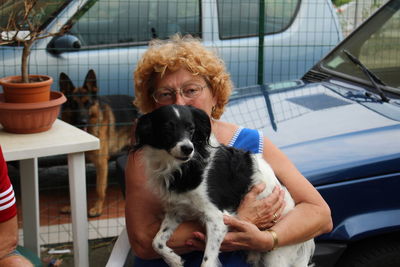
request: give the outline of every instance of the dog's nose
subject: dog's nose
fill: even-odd
[[[186,155],[190,155],[194,149],[192,145],[190,144],[185,144],[181,146],[181,150],[183,154],[184,153]]]
[[[81,118],[77,120],[77,124],[82,127],[85,126],[87,126],[88,122],[89,121],[85,118]]]

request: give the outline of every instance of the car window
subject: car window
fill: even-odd
[[[200,30],[201,21],[200,18],[200,2],[197,0],[132,0],[128,1],[102,0],[95,0],[88,3],[84,10],[73,18],[70,33],[78,37],[81,41],[83,48],[86,47],[104,45],[116,45],[139,44],[147,43],[151,38],[159,38],[163,39],[177,32],[184,34],[191,34],[195,36],[201,37]]]
[[[34,6],[33,9],[34,12],[30,12],[31,16],[35,18],[30,20],[36,25],[42,28],[47,24],[49,20],[55,16],[62,8],[64,6],[71,1],[59,0],[48,1],[44,0],[38,0]],[[18,19],[22,19],[24,14],[24,0],[5,0],[0,2],[0,29],[6,29],[9,18],[9,14],[14,14],[17,19],[17,24],[19,24],[21,30],[23,29],[28,30],[30,25],[21,25],[21,23],[18,23]]]
[[[218,12],[218,18],[220,38],[225,39],[246,37],[258,35],[259,0],[217,0]],[[265,23],[264,29],[266,34],[278,33],[286,29],[291,23],[295,16],[296,11],[300,1],[298,0],[284,0],[280,1],[272,0],[265,0]]]
[[[364,44],[361,46],[360,53],[359,57],[362,62],[372,69],[391,68],[395,67],[400,68],[400,54],[399,50],[400,40],[400,13],[398,10],[390,20],[389,20],[376,32],[372,34],[370,38],[366,40]]]
[[[389,86],[395,89],[400,89],[400,49],[400,2],[394,3],[386,6],[375,16],[364,24],[360,29],[347,39],[326,58],[321,64],[328,69],[340,74],[344,74],[348,77],[353,77],[364,80],[366,83],[370,83],[368,79],[362,71],[355,64],[351,62],[343,52],[345,49],[355,56],[369,69],[374,73],[385,83]]]

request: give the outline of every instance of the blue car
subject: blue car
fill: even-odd
[[[235,91],[223,119],[248,127],[262,129],[265,135],[280,147],[320,192],[331,208],[334,225],[333,232],[317,237],[317,247],[314,259],[315,266],[360,267],[400,267],[400,68],[400,0],[392,0],[388,2],[318,63],[299,80],[244,88]]]
[[[63,26],[68,26],[69,30],[66,35],[39,40],[35,43],[30,57],[29,68],[31,74],[47,74],[54,78],[53,90],[59,90],[58,80],[61,72],[67,73],[75,85],[81,85],[89,69],[94,69],[101,95],[122,94],[134,95],[132,74],[141,55],[148,47],[148,42],[155,37],[163,39],[177,32],[194,35],[201,38],[205,45],[218,51],[225,61],[236,87],[257,84],[259,67],[263,66],[263,78],[265,82],[275,82],[299,78],[343,38],[338,18],[330,0],[291,0],[285,1],[265,0],[264,17],[264,45],[259,47],[259,0],[208,0],[204,1],[194,0],[145,0],[38,0],[36,5],[40,14],[39,18],[45,32],[58,32]],[[14,44],[0,46],[0,77],[18,75],[20,66],[19,60],[23,47]],[[0,29],[4,29],[8,22],[6,14],[22,8],[23,0],[2,0],[0,4]],[[259,57],[260,50],[264,53],[264,57]]]

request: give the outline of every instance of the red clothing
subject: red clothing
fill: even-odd
[[[9,178],[7,166],[0,146],[0,222],[4,222],[12,218],[17,214],[16,201],[12,185]]]

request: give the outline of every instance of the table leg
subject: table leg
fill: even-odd
[[[40,230],[39,207],[39,197],[38,174],[38,167],[37,158],[31,158],[33,159],[20,160],[20,170],[21,190],[22,210],[23,232],[24,246],[29,249],[40,257],[40,249],[39,236]]]
[[[88,229],[86,187],[85,162],[84,152],[69,154],[68,158],[69,185],[70,191],[71,210],[72,222],[73,242],[74,256],[74,266],[84,267],[89,266],[88,237]]]

